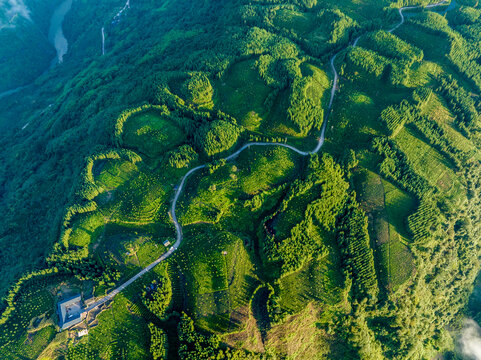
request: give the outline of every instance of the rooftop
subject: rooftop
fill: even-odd
[[[57,304],[59,317],[59,325],[61,328],[63,330],[81,322],[82,302],[80,294],[75,296],[68,299],[62,301]]]

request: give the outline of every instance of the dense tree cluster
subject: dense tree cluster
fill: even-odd
[[[172,289],[170,279],[166,277],[164,277],[158,281],[154,280],[151,284],[146,287],[142,293],[142,301],[151,312],[161,319],[163,319],[166,311],[171,303],[172,293]]]
[[[357,26],[356,22],[348,16],[338,9],[330,9],[326,10],[321,10],[318,15],[319,22],[323,23],[332,24],[332,28],[328,42],[330,44],[346,43]]]
[[[354,199],[350,199],[347,203],[337,223],[337,241],[343,255],[343,269],[352,280],[353,291],[354,297],[360,299],[367,297],[372,300],[376,300],[379,290],[374,264],[374,259],[372,250],[370,246],[370,240],[368,232],[368,224],[365,212],[361,209]]]
[[[267,288],[268,294],[266,304],[266,308],[269,319],[270,326],[274,326],[283,322],[287,314],[282,308],[280,304],[280,296],[276,294],[274,287],[268,283]]]
[[[151,340],[150,351],[154,360],[167,360],[167,353],[168,345],[167,336],[165,332],[161,329],[154,325],[155,324],[150,323],[149,328],[151,335]]]
[[[88,249],[86,248],[74,249],[66,250],[62,244],[56,243],[53,251],[47,259],[47,263],[50,267],[55,268],[62,272],[71,274],[82,280],[86,280],[93,279],[101,285],[115,286],[116,281],[120,280],[121,274],[117,269],[110,266],[102,264],[96,258],[88,257]]]
[[[288,120],[293,123],[298,133],[303,136],[306,136],[311,129],[315,129],[319,130],[324,119],[324,112],[318,99],[314,99],[309,93],[308,91],[311,86],[312,78],[308,77],[296,78],[292,85],[289,100],[289,107],[287,111]],[[320,93],[315,95],[319,97]]]
[[[196,72],[194,73],[190,73],[188,78],[182,83],[181,90],[184,99],[189,103],[199,106],[208,106],[212,102],[212,98],[214,91],[212,86],[207,76],[204,73]]]
[[[277,210],[265,219],[266,222],[284,213],[292,201],[315,189],[319,190],[319,197],[313,200],[306,205],[302,222],[293,225],[290,231],[290,236],[284,239],[277,239],[275,234],[271,234],[269,230],[265,232],[264,251],[270,261],[281,261],[281,270],[284,275],[295,271],[302,267],[307,261],[315,257],[320,258],[324,256],[327,250],[320,240],[314,234],[312,227],[319,226],[327,231],[332,231],[337,215],[341,209],[347,193],[348,184],[344,181],[342,168],[335,163],[332,157],[324,154],[320,159],[317,155],[313,155],[310,160],[308,174],[304,180],[298,180],[294,181]]]
[[[406,123],[412,122],[417,114],[417,109],[411,104],[407,100],[403,100],[400,104],[390,106],[385,109],[381,112],[380,119],[387,129],[388,135],[392,137],[396,136],[399,131],[403,128]]]
[[[195,135],[196,146],[204,153],[209,156],[212,156],[230,149],[236,144],[242,129],[234,123],[222,120],[216,120],[212,122],[204,124]]]
[[[479,45],[470,45],[462,35],[450,27],[448,23],[448,20],[441,15],[433,12],[427,12],[412,20],[411,21],[418,26],[422,27],[429,32],[436,35],[440,35],[444,37],[449,41],[450,47],[448,56],[451,61],[458,69],[462,73],[472,80],[478,89],[481,89],[481,65],[476,61],[479,57]],[[467,31],[470,33],[469,37],[476,36],[476,25],[473,25],[473,31]],[[464,30],[465,34],[467,29],[465,26]],[[469,25],[463,25],[466,26],[472,27]]]
[[[479,127],[479,115],[474,101],[468,92],[458,84],[456,80],[449,77],[440,76],[438,77],[439,85],[437,91],[441,93],[447,101],[450,108],[456,115],[456,125],[468,135],[471,129]]]
[[[433,191],[427,181],[415,172],[410,165],[405,154],[402,153],[394,143],[385,138],[378,137],[373,140],[373,148],[383,159],[380,164],[379,169],[382,175],[398,184],[402,188],[415,195],[420,198],[429,194]]]
[[[388,79],[392,85],[401,85],[406,81],[408,69],[408,65],[397,60],[389,59],[381,55],[374,51],[360,47],[353,47],[348,53],[346,59],[346,68],[356,73],[358,69],[379,79],[384,78]]]
[[[438,208],[438,206],[432,198],[424,197],[426,198],[421,199],[419,206],[413,214],[408,217],[408,223],[409,229],[413,235],[413,241],[415,242],[422,243],[427,241],[441,229],[441,223],[442,217]]]
[[[481,14],[481,10],[468,6],[462,6],[458,11],[449,13],[449,17],[448,18],[449,22],[456,26],[459,25],[469,25],[473,24],[480,18]]]
[[[380,30],[369,34],[362,40],[364,44],[381,55],[392,59],[396,59],[404,63],[408,66],[410,66],[416,62],[419,62],[423,60],[423,51],[401,39],[393,34],[385,31]]]
[[[180,342],[179,353],[180,360],[209,360],[213,359],[220,360],[252,360],[261,359],[260,357],[240,350],[221,349],[220,340],[217,335],[205,335],[199,332],[195,329],[193,321],[187,314],[183,313],[178,326],[178,334]]]
[[[170,152],[168,159],[169,165],[176,168],[183,168],[189,166],[190,163],[196,161],[198,157],[198,155],[192,147],[191,145],[185,144]]]

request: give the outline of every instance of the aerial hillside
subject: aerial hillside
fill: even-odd
[[[481,311],[479,304],[481,172],[481,77],[481,7],[475,1],[383,0],[254,0],[196,1],[111,0],[99,3],[73,1],[61,27],[69,46],[60,63],[32,73],[25,88],[0,98],[0,208],[3,215],[0,228],[0,359],[273,359],[477,359],[476,347]],[[61,2],[46,7],[27,3],[30,16],[3,30],[9,42],[22,32],[20,26],[36,23],[41,34],[50,26],[46,15],[62,6]],[[14,71],[15,65],[0,63],[0,72]],[[52,52],[51,44],[31,53]]]
[[[50,67],[55,55],[55,49],[49,38],[49,22],[56,5],[61,1],[46,2],[42,4],[31,1],[14,1],[3,4],[0,10],[0,43],[4,45],[0,51],[0,94],[6,91],[28,84]]]

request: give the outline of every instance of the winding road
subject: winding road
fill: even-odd
[[[81,312],[84,317],[88,312],[102,304],[106,303],[128,286],[156,266],[171,256],[179,247],[183,239],[182,228],[178,221],[176,214],[176,209],[177,203],[187,180],[192,174],[207,167],[207,165],[200,165],[188,171],[182,179],[178,187],[173,200],[170,214],[176,230],[176,241],[169,250],[134,276],[102,298],[93,303]],[[325,132],[328,118],[330,114],[338,86],[339,76],[335,67],[335,60],[339,52],[331,58],[330,63],[331,70],[334,76],[328,108],[321,130],[316,147],[311,151],[302,151],[291,145],[281,143],[251,142],[244,145],[238,150],[224,159],[227,162],[233,160],[246,149],[255,146],[280,146],[291,150],[302,156],[318,153],[325,141]],[[402,11],[419,8],[423,6],[409,6],[398,9],[402,21],[387,32],[393,32],[406,22]],[[446,4],[448,0],[444,0],[434,4],[429,5],[424,8],[431,8]],[[347,46],[357,46],[360,36],[355,39],[353,43]]]

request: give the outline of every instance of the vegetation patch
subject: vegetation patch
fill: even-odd
[[[205,319],[199,323],[211,329],[217,329],[219,318],[225,316],[229,319],[229,315],[241,306],[245,306],[249,301],[251,293],[255,287],[257,281],[253,271],[253,263],[249,254],[245,249],[243,240],[229,233],[217,230],[213,226],[200,224],[190,226],[185,228],[185,242],[174,259],[179,266],[179,270],[187,281],[186,285],[188,293],[192,295],[188,298],[189,308],[199,320]],[[224,331],[239,325],[232,321],[222,322],[228,327]]]
[[[124,123],[124,142],[126,146],[131,147],[152,158],[154,158],[179,145],[185,140],[185,136],[179,127],[170,119],[164,114],[159,114],[158,111],[150,110],[132,116]]]
[[[264,105],[268,95],[274,90],[266,85],[260,76],[255,65],[255,59],[250,59],[238,62],[232,65],[226,73],[224,77],[217,81],[215,87],[216,98],[215,103],[217,107],[237,118],[239,123],[249,129],[253,130],[257,129],[265,118],[269,110]]]
[[[389,224],[389,243],[382,247],[383,252],[386,257],[389,281],[394,290],[410,277],[414,267],[414,260],[408,245],[410,240],[410,232],[407,223],[407,218],[416,210],[416,201],[412,197],[398,189],[387,181],[383,181],[383,185],[385,192],[385,203]]]

